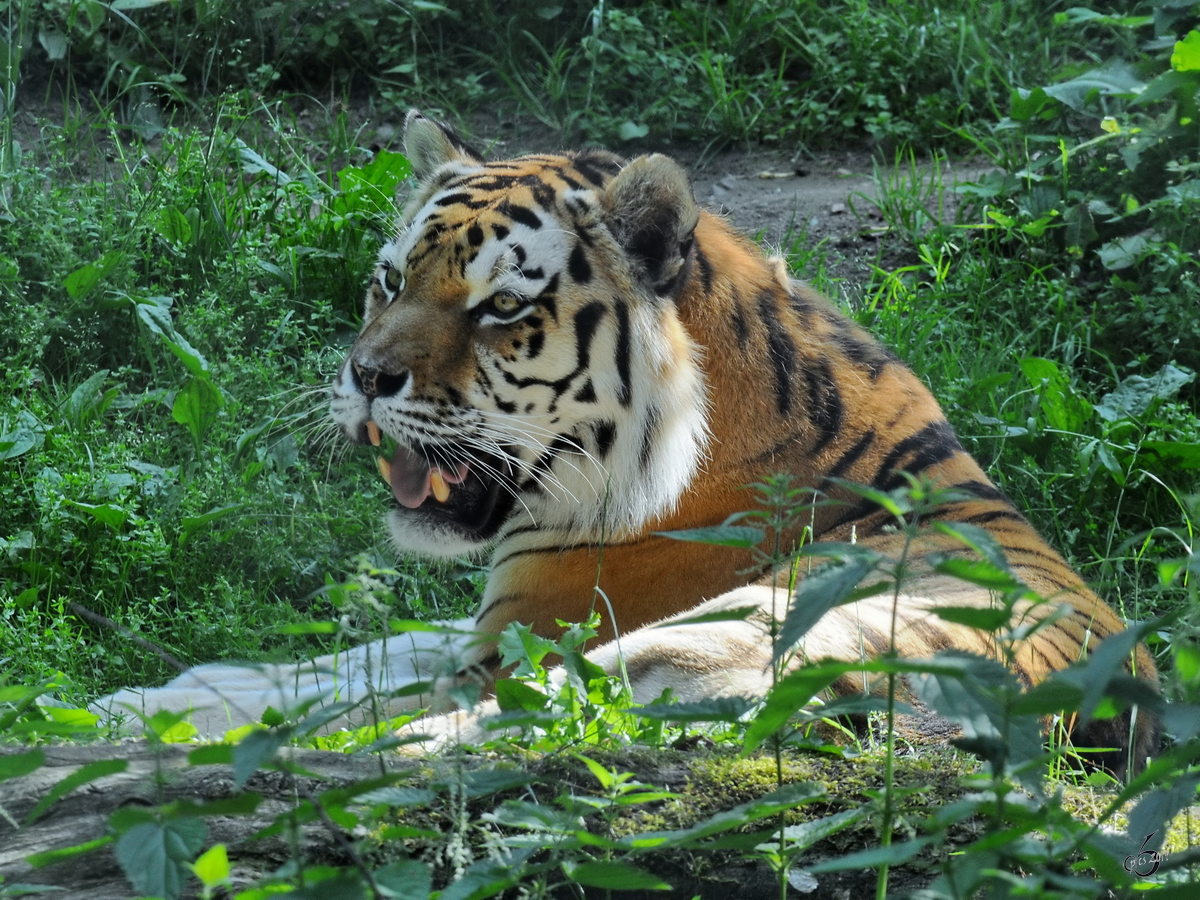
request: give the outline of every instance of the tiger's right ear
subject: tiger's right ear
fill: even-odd
[[[483,157],[464,142],[452,129],[424,116],[418,109],[410,109],[406,116],[404,140],[405,151],[415,175],[422,180],[426,179],[439,167],[450,162],[461,162],[473,168],[483,163]]]

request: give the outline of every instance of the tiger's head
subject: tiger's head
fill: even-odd
[[[449,130],[413,110],[406,117],[405,149],[419,182],[401,215],[396,236],[383,247],[367,289],[362,331],[341,365],[332,388],[332,416],[353,442],[379,444],[385,435],[396,447],[379,465],[397,501],[387,520],[398,548],[435,556],[475,552],[519,529],[558,529],[583,542],[637,528],[671,509],[696,472],[706,444],[705,387],[698,351],[679,322],[674,300],[688,273],[692,236],[699,214],[687,177],[675,162],[658,154],[625,161],[597,150],[486,162]]]

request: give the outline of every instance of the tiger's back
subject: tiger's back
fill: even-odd
[[[1067,666],[1123,625],[995,487],[960,444],[931,393],[895,356],[721,219],[696,208],[686,176],[665,156],[642,157],[627,165],[599,151],[487,163],[430,120],[410,113],[407,144],[422,185],[406,209],[401,234],[384,249],[370,288],[363,330],[334,383],[334,417],[354,440],[372,440],[374,426],[398,443],[385,468],[398,503],[389,520],[400,548],[454,554],[493,546],[491,570],[477,624],[491,634],[517,620],[550,637],[600,606],[605,639],[624,634],[630,674],[642,673],[643,695],[675,680],[700,693],[739,692],[764,673],[763,642],[738,629],[709,630],[703,641],[642,628],[705,603],[766,603],[771,590],[749,552],[671,540],[657,533],[718,525],[753,502],[745,487],[781,472],[827,499],[782,539],[785,547],[805,540],[854,541],[895,557],[904,540],[889,512],[844,487],[848,481],[886,492],[907,484],[906,474],[956,494],[936,510],[937,519],[982,527],[1000,543],[1017,578],[1070,611],[1020,646],[1013,665],[1028,683]],[[852,658],[896,650],[923,657],[948,647],[994,654],[987,636],[930,615],[930,606],[990,606],[989,593],[920,567],[928,552],[962,553],[963,546],[926,528],[911,548],[918,563],[893,620],[891,605],[869,600],[831,611],[806,638],[806,656]],[[1153,679],[1154,666],[1143,648],[1134,663],[1138,675]],[[500,659],[489,644],[475,661],[496,672]],[[1154,737],[1147,727],[1133,750],[1143,759]]]

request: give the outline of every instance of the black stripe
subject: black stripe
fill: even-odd
[[[862,456],[875,440],[876,432],[872,429],[864,433],[860,439],[849,449],[845,451],[827,472],[827,477],[834,478],[841,478]]]
[[[601,459],[607,458],[611,450],[616,438],[616,423],[609,421],[603,421],[598,423],[594,426],[597,449]]]
[[[773,294],[768,290],[764,290],[757,297],[758,313],[766,329],[768,349],[774,373],[776,402],[779,414],[784,417],[790,412],[793,400],[791,376],[796,364],[796,348],[789,334],[785,331],[776,314]]]
[[[577,284],[588,284],[592,278],[592,269],[582,245],[576,242],[571,252],[568,263],[568,273]]]
[[[1011,505],[1009,499],[999,490],[990,484],[976,480],[971,480],[952,484],[951,489],[960,490],[970,494],[974,497],[983,500],[999,501]]]
[[[733,314],[732,318],[734,330],[738,343],[740,349],[745,350],[749,339],[749,330],[740,298],[735,289],[733,292]]]
[[[542,307],[551,318],[556,322],[558,322],[556,300],[556,295],[559,284],[559,274],[555,273],[548,281],[546,285],[538,295],[535,301],[538,306]]]
[[[632,398],[630,364],[631,347],[630,326],[628,309],[624,301],[617,300],[615,306],[618,325],[617,343],[615,351],[618,374],[620,381],[617,397],[622,406],[629,406]]]
[[[502,240],[510,233],[510,229],[503,225],[496,223],[491,226],[496,238]]]
[[[658,429],[661,419],[661,415],[658,407],[650,407],[647,411],[645,428],[642,435],[642,443],[639,456],[639,467],[644,472],[649,466],[653,448],[658,439]]]
[[[514,221],[534,229],[541,229],[543,220],[531,209],[522,205],[504,201],[496,210]]]
[[[963,451],[950,425],[944,420],[938,420],[928,424],[919,431],[897,443],[885,458],[870,486],[880,490],[891,491],[907,483],[901,472],[906,471],[916,476],[927,469]]]
[[[840,327],[830,335],[830,339],[853,364],[868,369],[871,379],[876,381],[889,363],[898,361],[894,355],[879,343],[863,339],[849,331],[848,323],[839,322]]]
[[[703,251],[698,241],[695,244],[696,259],[699,265],[703,290],[706,295],[711,293],[713,285],[713,268],[707,256]]]
[[[583,386],[578,390],[573,399],[578,402],[591,404],[596,402],[597,398],[594,388],[593,382],[590,378],[585,381]]]
[[[477,221],[467,229],[467,235],[469,243],[473,246],[477,246],[481,245],[484,239],[484,233],[482,228]]]
[[[528,337],[528,348],[526,356],[527,359],[533,359],[540,355],[544,345],[545,336],[543,331],[535,331]]]
[[[844,405],[827,359],[822,358],[815,364],[802,369],[807,383],[808,403],[808,416],[821,432],[816,443],[809,452],[816,455],[837,437],[844,419]]]
[[[490,201],[486,199],[478,200],[473,200],[473,194],[465,192],[457,192],[438,198],[433,205],[440,207],[445,207],[453,205],[462,205],[470,209],[477,210],[485,207],[489,205]]]

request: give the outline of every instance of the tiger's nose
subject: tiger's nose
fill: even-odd
[[[409,374],[406,370],[396,374],[389,373],[377,368],[367,366],[353,360],[351,366],[355,382],[361,391],[369,398],[384,397],[392,396],[402,390],[407,382]]]

